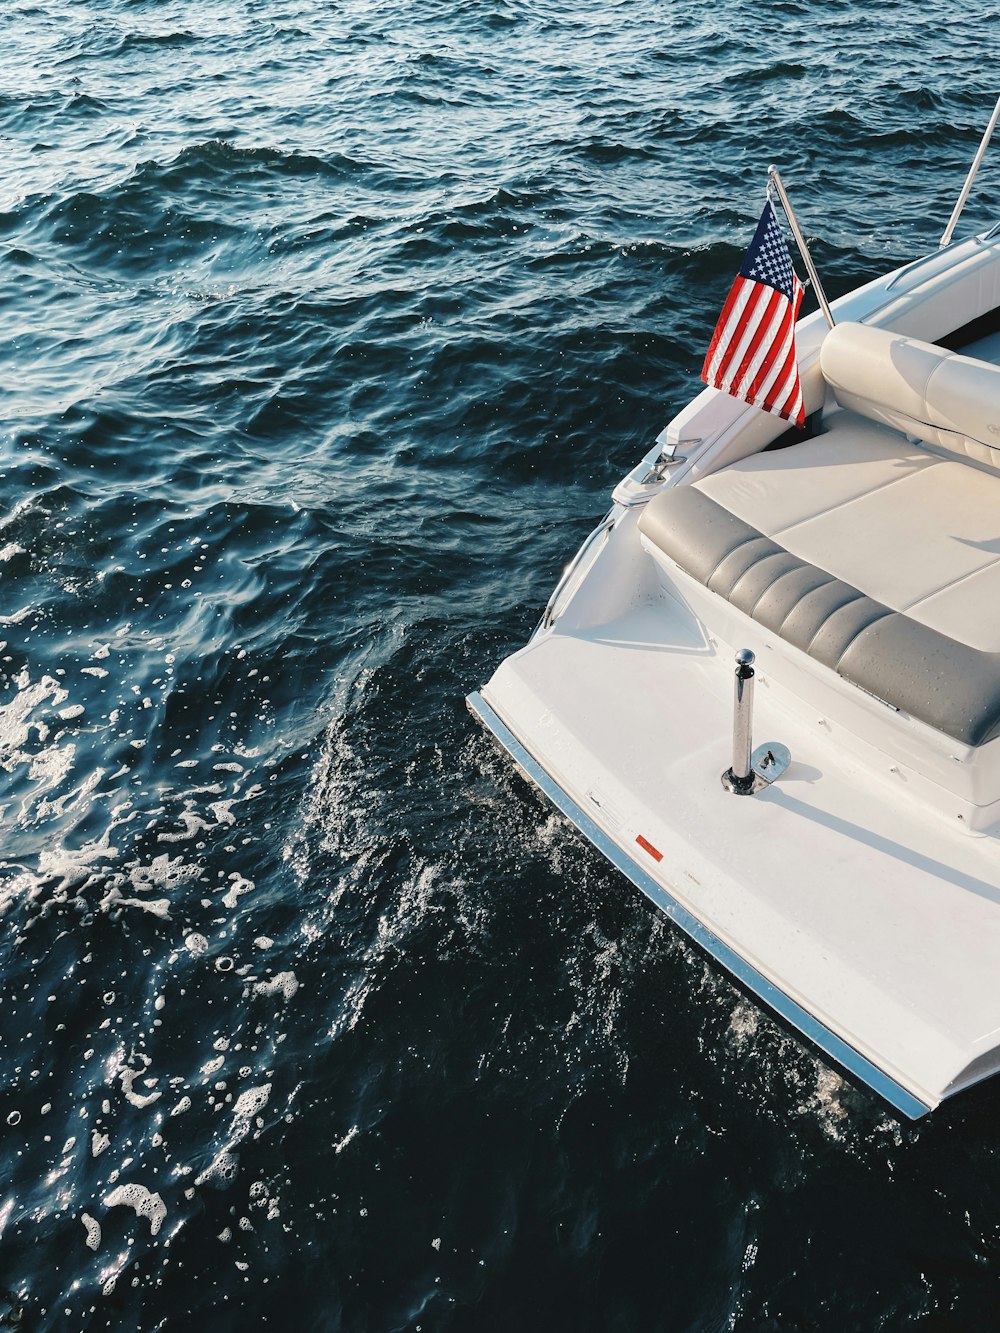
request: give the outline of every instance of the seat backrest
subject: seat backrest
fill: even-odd
[[[847,322],[832,328],[822,343],[820,361],[823,374],[841,407],[890,426],[913,439],[1000,469],[1000,367],[883,329]]]

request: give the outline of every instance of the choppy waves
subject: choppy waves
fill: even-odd
[[[529,631],[565,559],[606,506],[608,490],[693,389],[707,336],[759,209],[767,163],[780,161],[832,295],[935,245],[990,110],[996,35],[980,15],[931,5],[782,2],[770,6],[470,0],[397,12],[362,3],[15,1],[0,32],[2,359],[0,557],[0,1165],[0,1321],[30,1329],[826,1328],[892,1326],[993,1327],[996,1193],[990,1092],[918,1131],[901,1128],[740,996],[526,789],[470,722],[461,701]],[[993,222],[997,176],[983,173],[966,225]]]

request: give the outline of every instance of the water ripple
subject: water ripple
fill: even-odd
[[[761,204],[764,167],[779,160],[833,295],[934,246],[990,111],[996,35],[978,13],[892,0],[869,12],[846,0],[735,4],[439,0],[393,14],[367,0],[186,0],[168,10],[144,0],[14,0],[0,36],[2,354],[0,566],[0,907],[1,1324],[44,1329],[840,1328],[926,1322],[992,1328],[996,1199],[990,1088],[917,1130],[902,1128],[740,997],[535,798],[467,719],[462,696],[528,635],[565,560],[607,504],[607,491],[696,386],[702,351]],[[984,167],[967,226],[994,221],[996,177]]]

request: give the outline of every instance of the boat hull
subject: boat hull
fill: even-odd
[[[583,836],[703,950],[732,974],[736,981],[827,1056],[851,1078],[871,1089],[902,1115],[914,1121],[925,1115],[931,1108],[854,1049],[792,999],[702,923],[633,857],[596,823],[580,805],[537,762],[478,691],[465,700],[472,714],[505,750],[523,776],[535,786]]]

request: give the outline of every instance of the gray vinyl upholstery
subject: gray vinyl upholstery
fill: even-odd
[[[638,525],[644,536],[688,574],[770,630],[863,689],[964,744],[976,747],[1000,735],[1000,653],[974,648],[884,604],[797,555],[740,518],[694,485],[668,489],[649,502]]]

